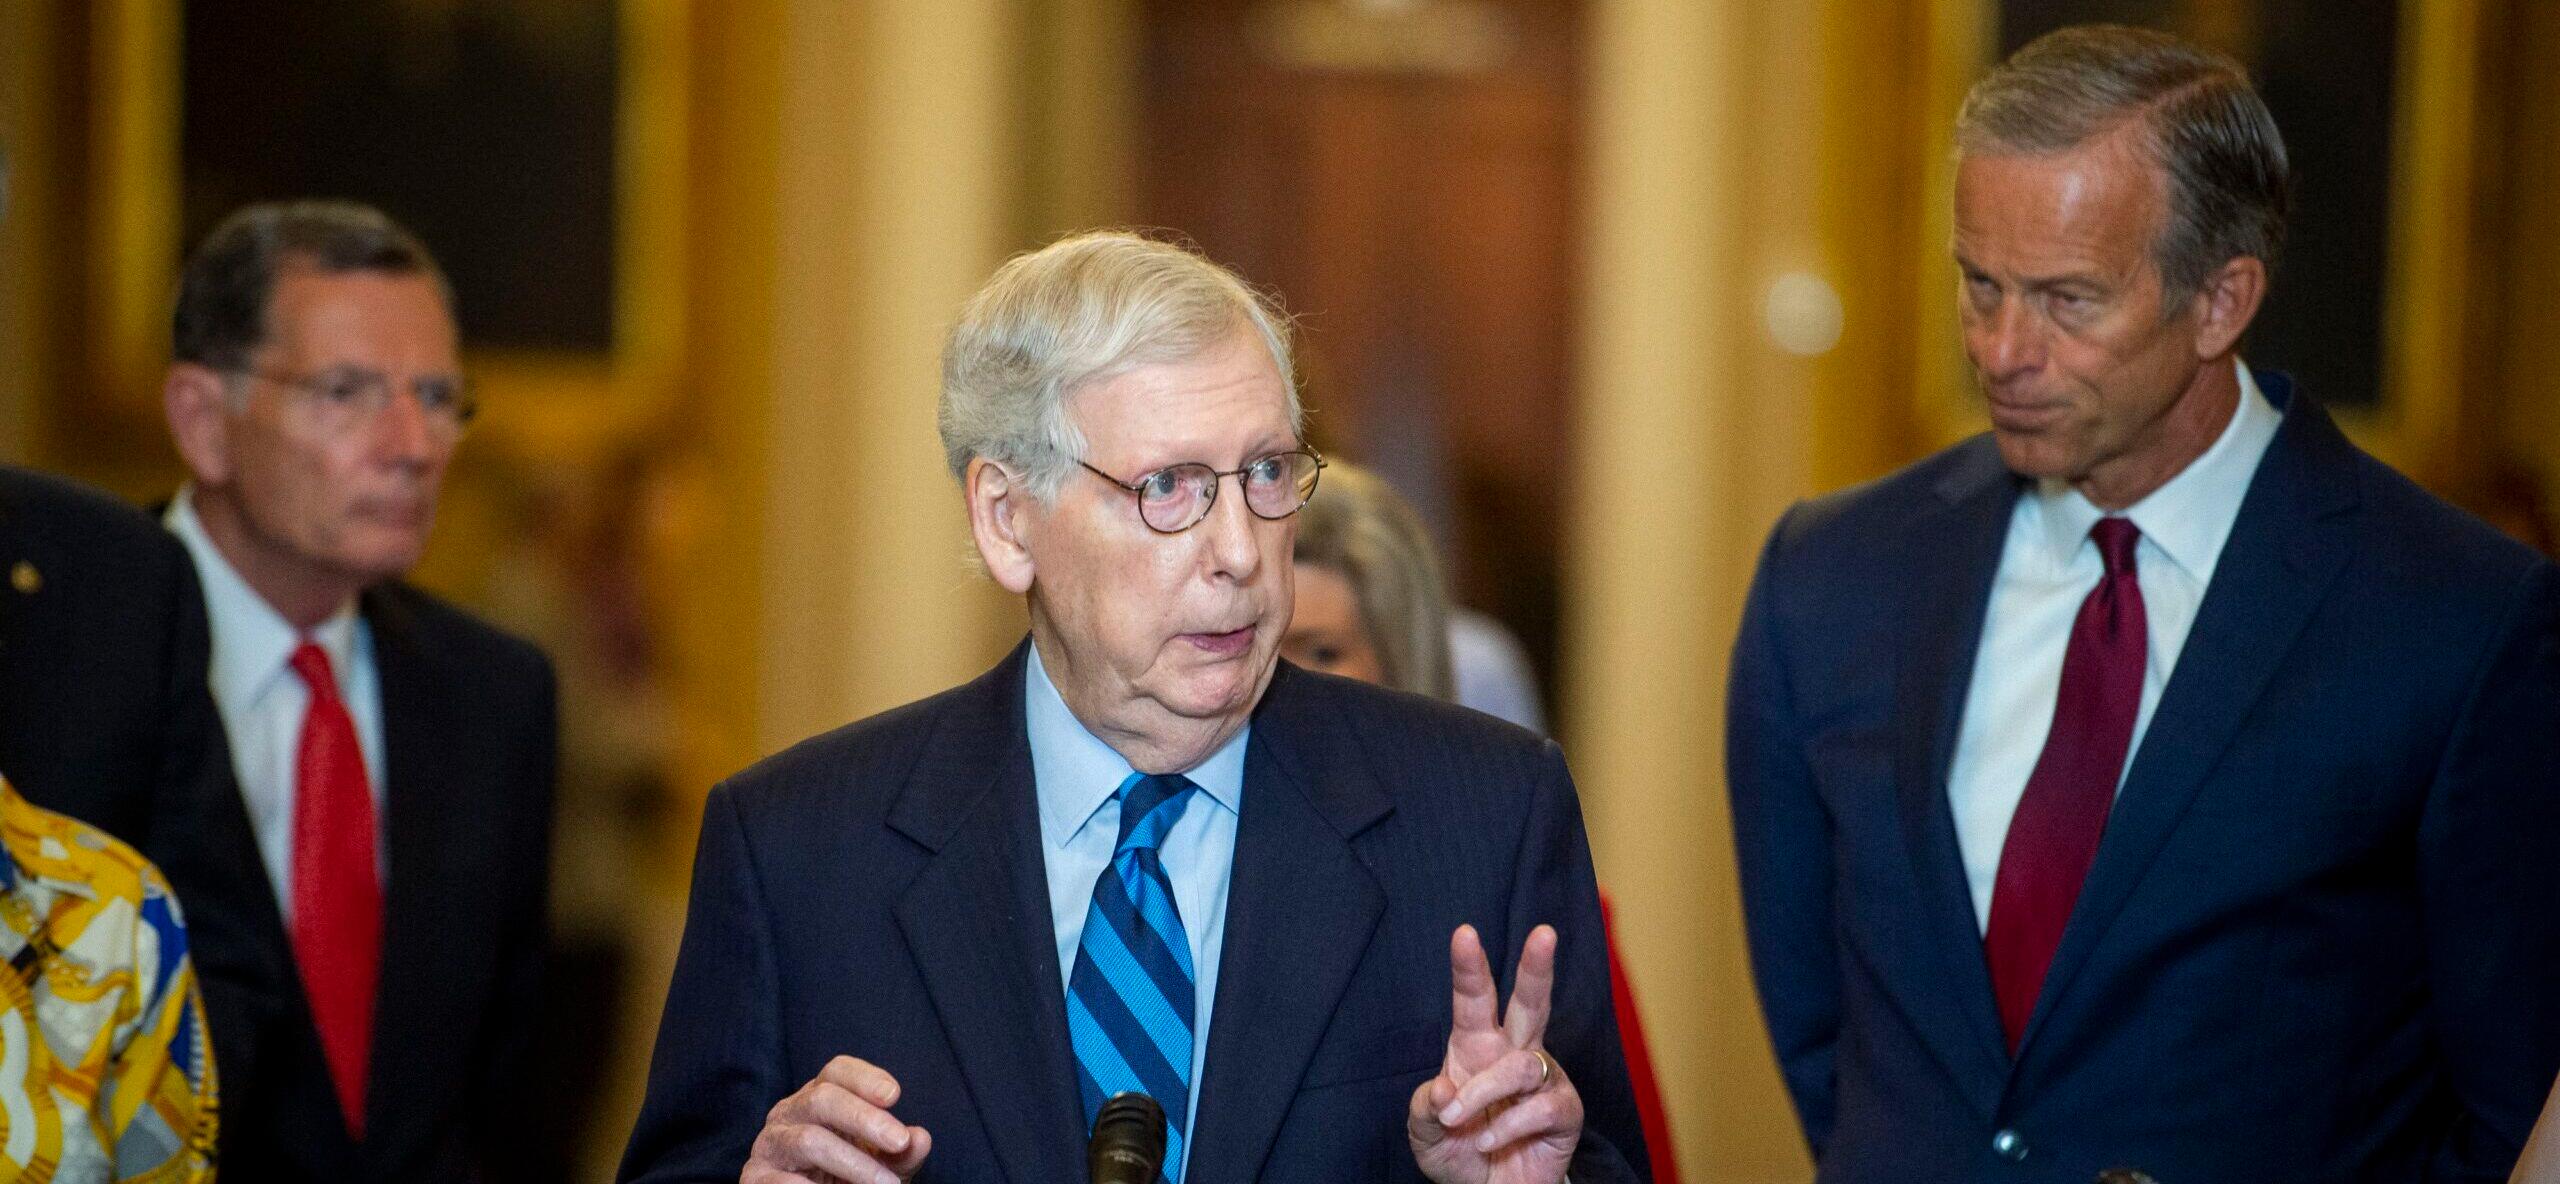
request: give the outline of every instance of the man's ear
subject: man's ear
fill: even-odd
[[[2268,274],[2264,262],[2252,256],[2238,256],[2228,261],[2207,279],[2193,298],[2198,330],[2196,349],[2199,358],[2209,360],[2222,357],[2233,351],[2261,306],[2266,293]]]
[[[198,485],[221,485],[229,480],[228,430],[229,392],[221,374],[205,366],[188,362],[172,363],[164,380],[163,403],[170,434],[180,456]]]
[[[973,540],[986,567],[998,584],[1013,594],[1026,595],[1031,588],[1035,567],[1028,543],[1035,508],[1032,495],[1025,483],[1000,465],[980,456],[969,461],[963,479]]]

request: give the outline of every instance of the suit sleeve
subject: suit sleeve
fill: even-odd
[[[1559,936],[1553,1003],[1546,1043],[1581,1095],[1585,1110],[1584,1131],[1567,1175],[1576,1184],[1651,1180],[1640,1117],[1625,1064],[1614,1008],[1606,936],[1587,839],[1574,788],[1560,750],[1551,742],[1545,745],[1539,781],[1516,860],[1510,928],[1501,952],[1489,951],[1507,980],[1531,929],[1542,922],[1554,925]]]
[[[1786,560],[1783,546],[1796,515],[1793,510],[1773,531],[1756,573],[1731,664],[1727,711],[1727,778],[1753,976],[1775,1052],[1809,1146],[1818,1160],[1835,1117],[1834,1058],[1840,1027],[1839,970],[1835,936],[1831,824],[1805,760],[1805,738],[1794,712],[1779,608]]]
[[[2521,1151],[2560,1064],[2560,931],[2552,916],[2560,895],[2560,709],[2560,569],[2538,564],[2523,583],[2495,649],[2484,663],[2436,777],[2419,829],[2419,873],[2433,1012],[2447,1077],[2461,1109],[2430,1167],[2429,1180],[2503,1181]]]
[[[547,657],[528,650],[529,664],[519,683],[529,691],[522,717],[528,728],[519,742],[511,787],[520,812],[510,830],[515,845],[505,870],[516,878],[508,915],[498,936],[497,982],[474,1095],[483,1115],[476,1127],[488,1141],[478,1158],[494,1181],[524,1178],[508,1166],[522,1163],[521,1148],[540,1145],[548,1110],[537,1096],[534,1047],[543,1012],[545,970],[549,947],[550,857],[558,763],[556,677]]]
[[[770,1108],[797,1085],[785,1079],[779,1054],[778,983],[769,915],[734,797],[725,785],[714,789],[706,804],[692,880],[686,924],[650,1068],[646,1097],[616,1178],[630,1184],[735,1181]]]

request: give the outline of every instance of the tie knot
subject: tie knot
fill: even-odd
[[[324,648],[314,642],[306,640],[297,646],[289,658],[289,665],[304,681],[315,697],[336,698],[339,690],[334,678],[333,666]]]
[[[1115,852],[1156,849],[1187,806],[1190,791],[1197,787],[1188,778],[1180,774],[1148,775],[1133,773],[1121,788],[1120,836]]]
[[[2135,570],[2135,548],[2141,536],[2139,529],[2129,519],[2120,517],[2104,517],[2092,526],[2091,535],[2098,547],[2108,576],[2130,573]]]

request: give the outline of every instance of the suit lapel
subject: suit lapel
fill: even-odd
[[[2293,398],[2281,375],[2262,374],[2259,382],[2288,412],[2255,475],[2191,629],[2110,816],[2099,851],[2059,946],[2024,1041],[2031,1042],[2132,894],[2349,556],[2357,494],[2352,478],[2351,447],[2323,411],[2306,399]]]
[[[1969,455],[1935,489],[1939,502],[1908,538],[1909,556],[1898,568],[1920,574],[1906,605],[1896,669],[1895,760],[1903,827],[1917,880],[1925,943],[1937,963],[1937,978],[1907,995],[1907,1005],[1939,1011],[1939,1020],[1917,1025],[1986,1115],[1996,1106],[1998,1084],[2007,1074],[2007,1054],[1948,797],[1947,776],[1988,602],[2019,487],[1985,437],[1968,445]]]
[[[1343,721],[1308,696],[1285,664],[1275,674],[1253,724],[1211,1029],[1188,1179],[1209,1181],[1257,1179],[1324,1028],[1368,945],[1386,900],[1383,891],[1349,841],[1392,810],[1391,800],[1361,766],[1319,740],[1351,735]]]
[[[1082,1177],[1082,1118],[1053,933],[1024,713],[1025,649],[1018,647],[1009,659],[973,685],[969,699],[939,725],[888,823],[933,854],[897,904],[895,915],[999,1160],[1013,1184],[1036,1184]]]
[[[232,894],[231,941],[217,944],[207,939],[204,920],[190,913],[190,926],[199,930],[192,948],[206,1004],[226,1111],[234,1115],[266,1113],[263,1129],[225,1125],[222,1136],[225,1153],[256,1139],[254,1155],[278,1156],[309,1178],[347,1178],[357,1174],[356,1151],[332,1089],[285,922],[269,886],[265,862],[243,798],[227,766],[220,776],[221,799],[209,804],[204,830],[187,835],[187,858],[198,860],[198,877],[249,886]],[[163,521],[171,501],[163,498],[143,507],[151,521]]]
[[[458,1035],[436,1018],[472,1012],[450,997],[462,984],[480,980],[450,960],[484,955],[482,942],[443,939],[455,921],[447,909],[455,891],[475,874],[467,862],[474,814],[467,799],[471,786],[458,779],[453,749],[468,742],[468,728],[447,715],[455,691],[406,607],[380,590],[366,592],[360,606],[371,631],[380,685],[384,754],[384,838],[388,869],[382,951],[367,1096],[366,1160],[377,1165],[394,1161],[416,1128],[410,1118],[450,1112],[440,1095],[452,1075],[437,1070],[454,1062]]]

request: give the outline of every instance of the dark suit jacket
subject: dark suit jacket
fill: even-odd
[[[217,712],[207,686],[208,641],[205,605],[183,545],[141,512],[96,491],[48,476],[0,466],[0,571],[13,573],[0,595],[0,769],[29,801],[90,823],[129,842],[161,868],[179,897],[227,1096],[235,1063],[249,1060],[224,1019],[270,1005],[291,971],[254,941],[256,913],[274,911],[264,874],[241,875],[232,854],[251,842]],[[35,590],[21,591],[13,574],[23,564]]]
[[[244,928],[257,956],[286,967],[280,990],[248,1008],[211,1014],[221,1075],[221,1174],[224,1181],[289,1182],[507,1180],[544,1103],[526,1089],[546,908],[556,723],[550,663],[537,649],[396,581],[364,593],[360,608],[373,633],[381,685],[385,756],[386,917],[363,1142],[351,1141],[333,1092],[282,922],[243,815],[225,859],[233,876],[258,888]]]
[[[0,769],[32,803],[82,819],[142,848],[161,824],[231,793],[231,776],[220,725],[205,682],[208,647],[204,606],[191,565],[179,543],[137,510],[96,491],[45,475],[0,466],[0,572],[12,577],[0,590]],[[18,586],[20,570],[33,588]]]
[[[2503,1180],[2560,1061],[2560,572],[2355,450],[2317,405],[2262,374],[2270,399],[2290,409],[2257,474],[2114,810],[2016,1058],[2006,1052],[1956,839],[1945,779],[1995,569],[2020,483],[1980,437],[1876,483],[1794,508],[1769,540],[1735,654],[1730,699],[1730,781],[1757,984],[1782,1067],[1825,1181],[2088,1181],[2104,1167],[2139,1167],[2165,1182]]]
[[[1085,1144],[1042,858],[1024,710],[1024,649],[972,684],[802,743],[714,789],[706,808],[685,935],[652,1067],[647,1100],[621,1170],[626,1181],[734,1181],[770,1108],[841,1053],[886,1067],[904,1086],[896,1114],[934,1136],[922,1180],[1038,1184],[1083,1179]],[[1576,1179],[1645,1179],[1641,1132],[1615,1032],[1601,920],[1576,798],[1556,747],[1466,710],[1282,666],[1253,717],[1219,980],[1188,1178],[1200,1184],[1419,1180],[1403,1126],[1411,1092],[1438,1071],[1450,1022],[1449,934],[1462,921],[1480,927],[1504,982],[1531,927],[1553,922],[1562,936],[1550,1046],[1583,1093],[1588,1117]]]

